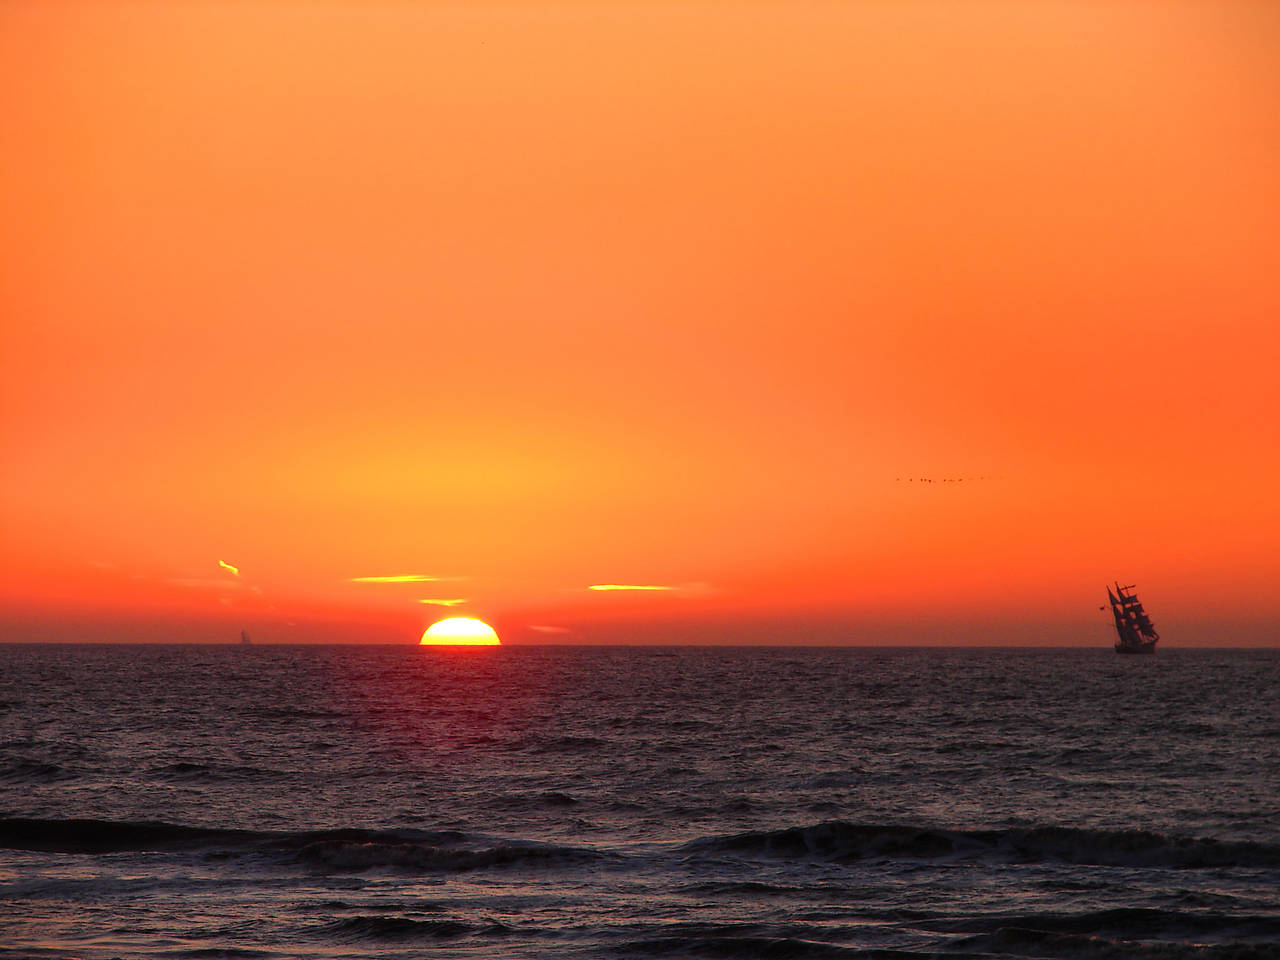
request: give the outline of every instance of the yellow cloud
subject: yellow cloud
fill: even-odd
[[[390,583],[425,582],[436,582],[447,578],[424,575],[393,575],[389,576],[372,576],[351,578],[349,582],[358,583],[377,583],[381,584]]]
[[[588,590],[599,591],[671,591],[677,588],[665,585],[635,585],[613,584],[597,584],[586,587]]]
[[[460,599],[419,599],[418,602],[422,604],[435,605],[449,607],[458,605],[468,602],[464,597]]]
[[[239,568],[222,560],[217,560],[218,566],[228,571],[236,577],[240,576]]]

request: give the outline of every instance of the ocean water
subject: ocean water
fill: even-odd
[[[1280,651],[1163,650],[1154,657],[1120,658],[1109,650],[680,648],[498,648],[14,645],[0,645],[0,957],[333,958],[366,957],[1223,957],[1280,957]]]

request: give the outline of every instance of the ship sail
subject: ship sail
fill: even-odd
[[[1113,615],[1118,638],[1114,649],[1119,653],[1153,653],[1159,637],[1151,620],[1133,590],[1134,585],[1122,586],[1116,581],[1115,592],[1108,585],[1107,592]]]

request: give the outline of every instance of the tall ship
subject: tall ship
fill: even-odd
[[[1160,636],[1135,593],[1131,592],[1136,588],[1132,585],[1122,587],[1116,581],[1115,592],[1108,585],[1107,590],[1118,638],[1113,649],[1120,654],[1153,654]]]

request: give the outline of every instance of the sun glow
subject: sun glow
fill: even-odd
[[[500,645],[500,640],[492,627],[478,619],[462,617],[453,617],[438,621],[430,626],[424,633],[420,641],[420,645]]]

